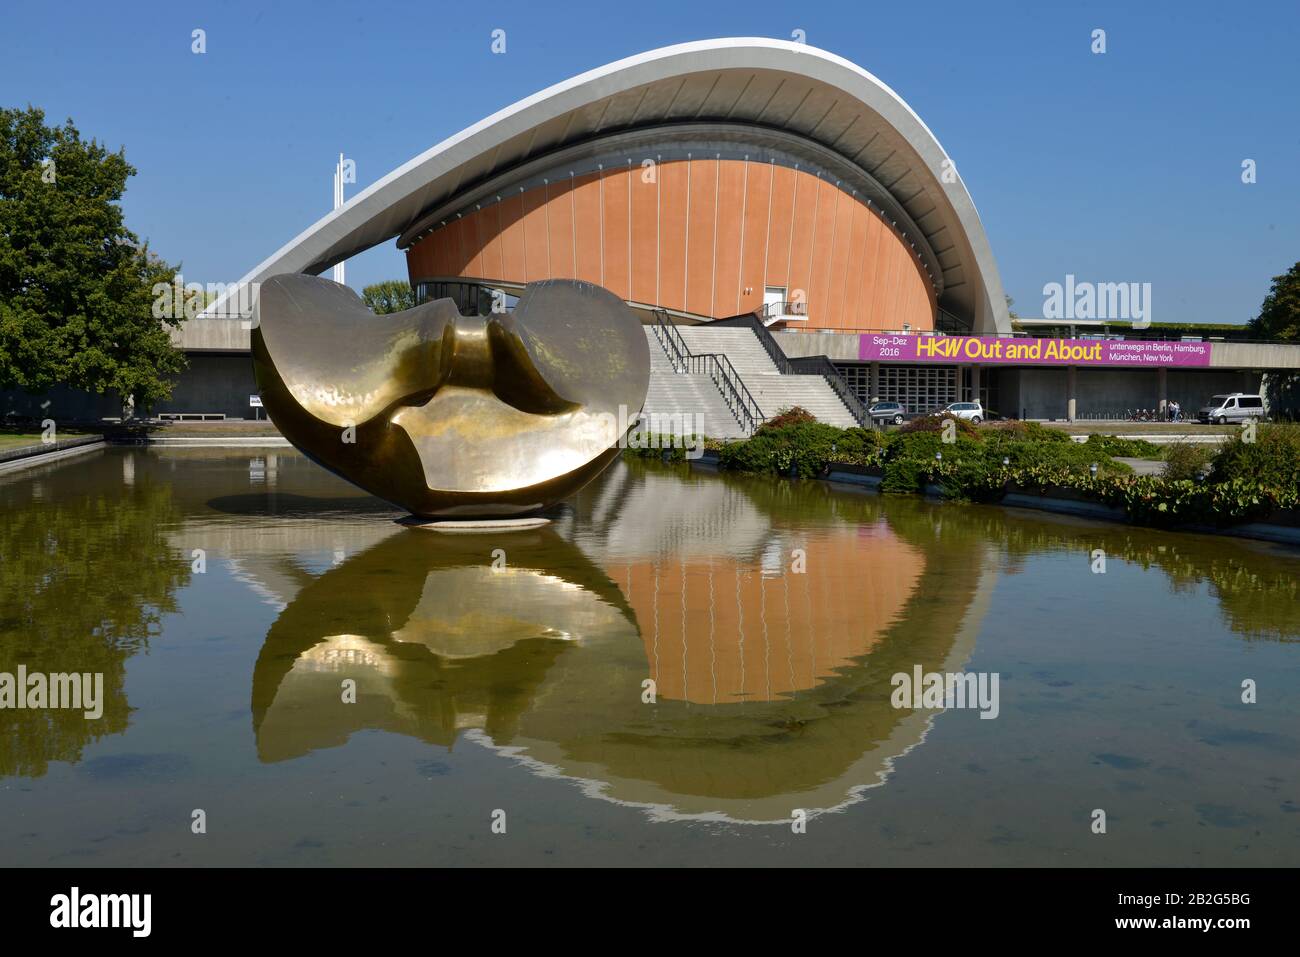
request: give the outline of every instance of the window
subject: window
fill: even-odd
[[[467,316],[486,316],[493,312],[494,301],[500,301],[497,311],[511,312],[518,301],[518,297],[495,288],[472,282],[427,281],[418,283],[416,287],[416,302],[421,303],[439,299],[450,298],[455,302],[461,314]]]
[[[874,391],[870,383],[870,368],[868,363],[846,363],[835,365],[849,387],[864,404],[876,399],[894,406],[904,406],[912,412],[925,413],[940,410],[957,399],[957,367],[932,367],[905,365],[880,365]]]

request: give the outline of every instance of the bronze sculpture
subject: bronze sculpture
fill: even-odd
[[[508,518],[531,514],[579,490],[616,458],[619,443],[641,411],[649,380],[649,351],[640,323],[624,302],[597,285],[568,279],[529,283],[513,312],[463,317],[450,299],[428,302],[396,314],[374,315],[352,289],[317,277],[291,274],[273,277],[261,285],[253,321],[252,354],[263,406],[284,436],[313,460],[371,493],[425,518]]]

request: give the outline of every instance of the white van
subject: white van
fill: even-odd
[[[1224,424],[1242,422],[1248,419],[1261,420],[1265,418],[1265,405],[1262,396],[1255,394],[1233,393],[1213,396],[1209,402],[1199,410],[1197,418],[1202,422]]]

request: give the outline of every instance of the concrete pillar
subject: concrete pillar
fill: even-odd
[[[869,400],[873,401],[879,397],[879,362],[868,362],[869,369],[868,380],[868,392]]]
[[[1157,370],[1158,411],[1161,419],[1165,419],[1168,398],[1167,394],[1168,390],[1168,370],[1162,367]]]
[[[981,376],[981,367],[977,364],[971,366],[971,392],[970,401],[980,401]]]
[[[1077,407],[1076,397],[1077,395],[1077,367],[1072,365],[1067,368],[1067,421],[1072,422],[1076,421]]]

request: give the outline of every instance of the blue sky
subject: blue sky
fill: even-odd
[[[42,107],[53,121],[72,117],[84,134],[125,151],[138,170],[124,200],[128,224],[167,260],[182,263],[187,281],[232,282],[330,209],[334,160],[340,150],[357,161],[358,190],[445,137],[550,83],[633,53],[685,40],[746,35],[786,38],[801,28],[811,43],[855,61],[895,89],[929,125],[955,161],[980,211],[1006,287],[1021,315],[1041,315],[1044,283],[1078,280],[1152,282],[1154,321],[1244,321],[1256,312],[1271,279],[1300,258],[1300,2],[1253,3],[842,3],[509,3],[476,3],[270,3],[6,4],[0,44],[0,105]],[[349,262],[349,284],[406,276],[402,256],[390,242]],[[191,54],[191,30],[207,32],[207,54]],[[506,29],[507,54],[491,53],[490,34]],[[1108,52],[1092,54],[1090,33],[1104,28]],[[1256,160],[1258,182],[1242,184],[1241,162]]]

